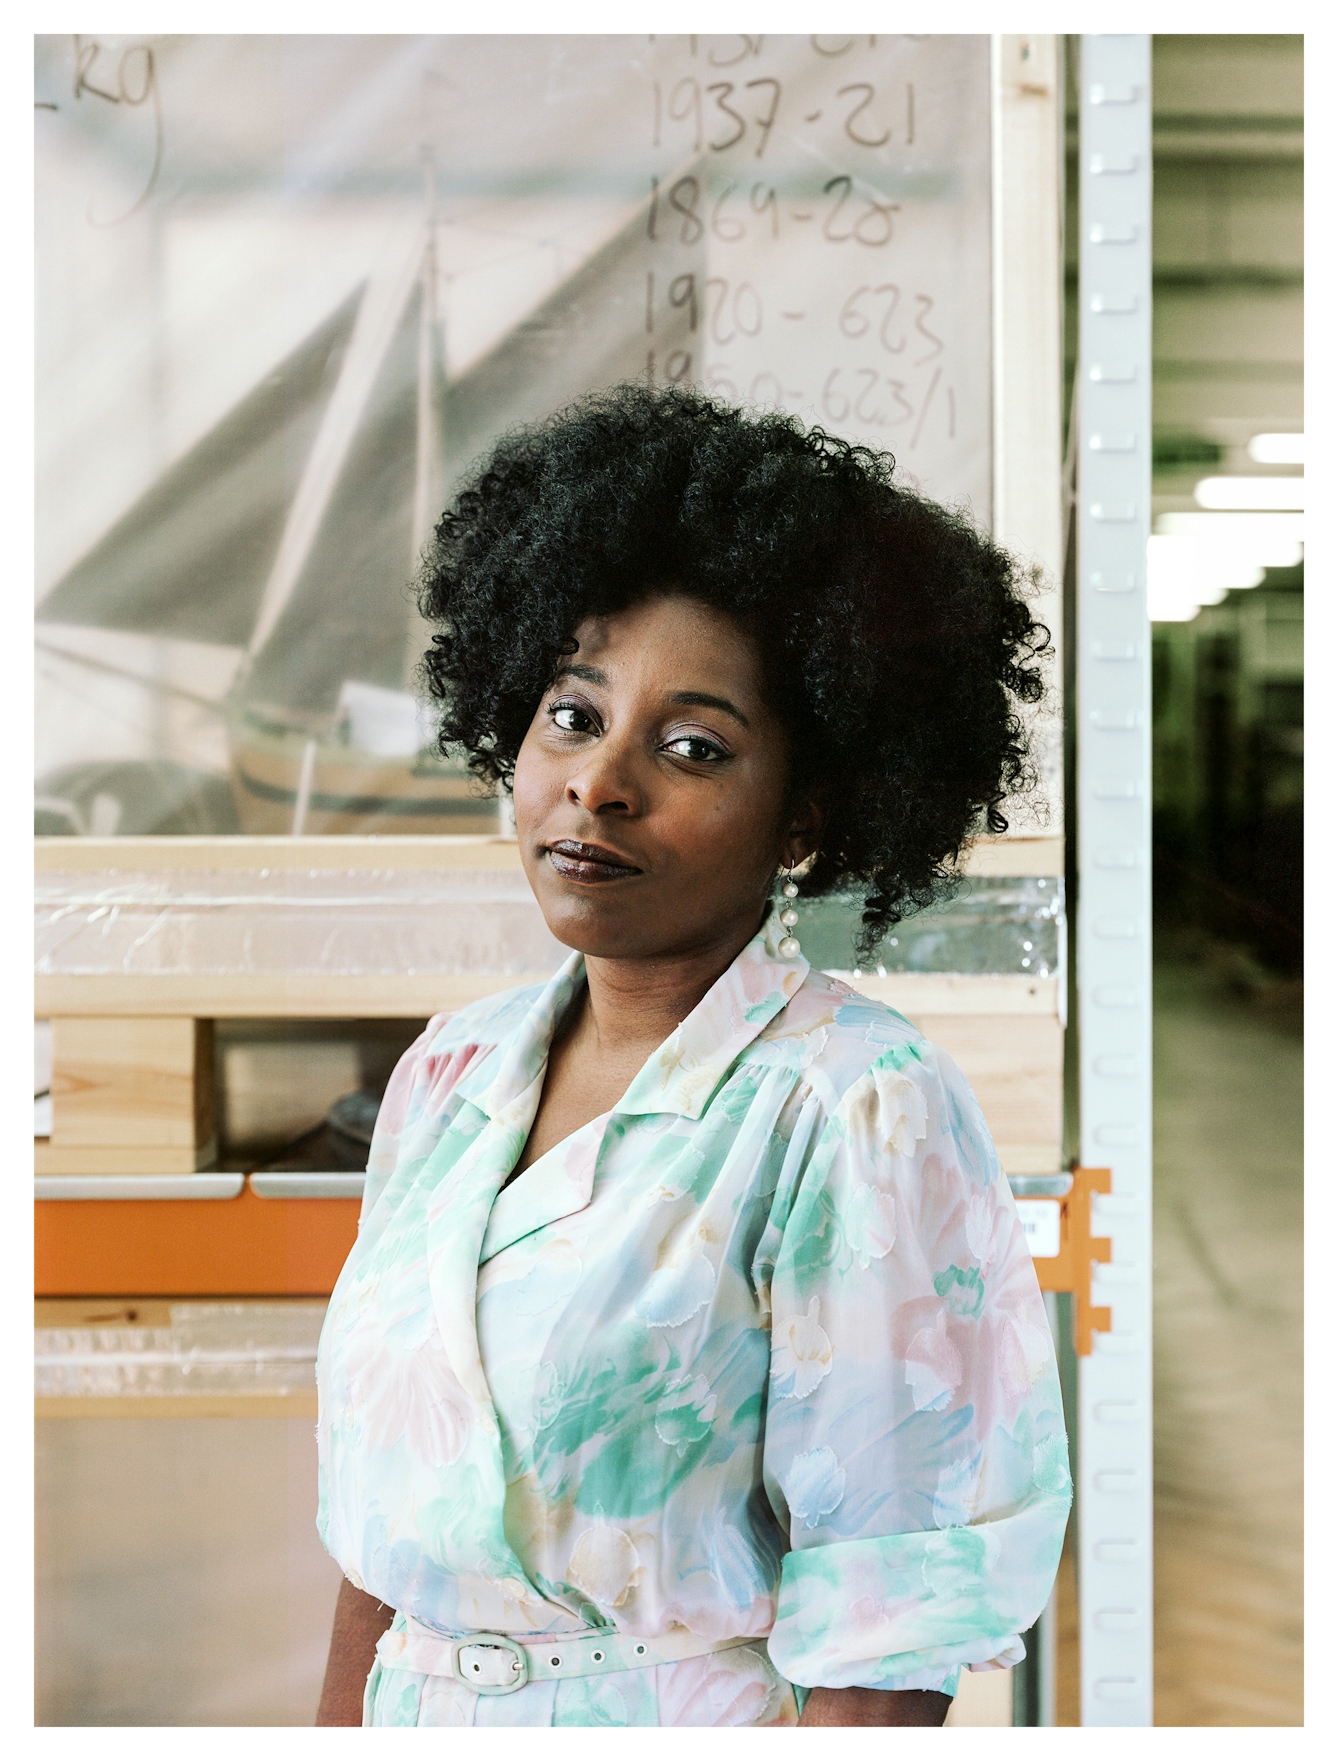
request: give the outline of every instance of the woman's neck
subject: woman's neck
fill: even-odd
[[[737,925],[710,944],[688,952],[643,959],[612,959],[586,956],[586,983],[561,1022],[551,1045],[538,1109],[512,1179],[576,1130],[613,1108],[649,1057],[674,1032],[731,964],[756,930]]]
[[[635,1049],[643,1059],[674,1032],[732,963],[756,931],[756,926],[743,932],[735,927],[716,942],[690,952],[639,959],[586,958],[587,994],[576,1033],[601,1054],[625,1057]]]

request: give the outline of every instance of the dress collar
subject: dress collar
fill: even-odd
[[[787,960],[777,950],[784,933],[773,909],[760,929],[687,1017],[646,1062],[612,1112],[624,1115],[671,1113],[698,1119],[732,1063],[797,993],[810,968],[803,955]],[[499,1044],[500,1064],[485,1090],[467,1096],[491,1119],[499,1119],[523,1099],[537,1107],[537,1095],[528,1094],[542,1072],[558,1022],[585,980],[584,956],[574,952],[537,995],[513,1033]]]
[[[584,981],[584,956],[573,952],[536,996],[516,1027],[498,1043],[499,1063],[486,1087],[479,1083],[480,1092],[470,1092],[464,1080],[457,1086],[491,1119],[499,1119],[523,1097],[542,1074],[558,1023]],[[537,1111],[538,1094],[533,1097]],[[486,1075],[486,1065],[479,1074]]]
[[[777,950],[785,932],[772,909],[760,931],[739,952],[691,1013],[644,1062],[613,1113],[677,1113],[699,1119],[733,1061],[788,1004],[809,973],[803,953],[788,961]],[[465,1077],[458,1089],[491,1119],[506,1115],[523,1097],[537,1106],[539,1097],[527,1093],[542,1073],[559,1022],[584,981],[584,954],[570,954],[541,990],[510,1035],[500,1041],[495,1076],[475,1088]]]
[[[627,1115],[672,1112],[699,1119],[732,1063],[796,994],[808,972],[808,963],[802,956],[786,960],[777,951],[784,932],[772,911],[758,933],[748,943],[684,1021],[649,1058],[613,1111]]]

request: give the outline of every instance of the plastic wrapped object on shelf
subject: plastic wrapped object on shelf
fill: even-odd
[[[37,877],[37,975],[122,974],[129,976],[268,973],[411,974],[549,974],[567,953],[549,933],[522,873],[488,868],[396,869],[341,869],[336,854],[325,868],[239,869],[48,870]]]
[[[334,854],[325,868],[45,870],[36,881],[38,975],[268,973],[548,975],[567,954],[549,933],[520,868],[341,869]],[[1052,975],[1058,970],[1064,884],[1057,877],[976,877],[940,908],[901,922],[878,951],[877,966],[883,971]],[[854,970],[853,936],[859,926],[859,900],[841,897],[801,902],[802,947],[813,966],[841,972]]]
[[[182,1303],[171,1304],[168,1326],[39,1327],[36,1336],[36,1392],[38,1396],[145,1396],[283,1395],[314,1390],[314,1363],[325,1303]]]
[[[907,918],[884,939],[871,966],[866,961],[863,970],[878,973],[947,972],[981,974],[1025,974],[1046,979],[1059,971],[1064,904],[1062,879],[1055,877],[979,877],[972,877],[940,908]],[[860,899],[847,895],[802,904],[801,932],[805,956],[825,971],[854,970],[853,939],[860,927]]]

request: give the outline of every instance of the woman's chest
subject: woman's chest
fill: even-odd
[[[480,1357],[497,1415],[508,1481],[527,1480],[548,1501],[570,1501],[612,1517],[650,1514],[711,1455],[718,1461],[756,1447],[770,1361],[768,1270],[756,1252],[764,1229],[745,1202],[723,1228],[719,1208],[666,1200],[636,1208],[608,1194],[582,1211],[496,1252],[480,1269],[475,1306]]]
[[[468,1328],[502,1439],[508,1480],[532,1474],[551,1496],[569,1494],[578,1480],[608,1513],[641,1498],[632,1487],[667,1489],[726,1439],[750,1448],[763,1410],[769,1355],[769,1290],[775,1174],[767,1153],[729,1154],[698,1133],[629,1127],[617,1119],[597,1124],[517,1178],[495,1200],[476,1265],[456,1261],[448,1283],[441,1272],[449,1257],[432,1253],[429,1201],[406,1194],[340,1292],[327,1331],[327,1370],[336,1375],[339,1354],[356,1358],[374,1343],[379,1377],[399,1388],[406,1407],[432,1406],[441,1374],[440,1331]]]

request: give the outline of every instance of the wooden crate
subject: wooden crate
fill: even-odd
[[[118,1014],[111,1017],[85,1014],[52,1016],[52,1129],[50,1139],[37,1141],[36,1165],[38,1173],[179,1173],[209,1166],[216,1157],[212,1021],[188,1015]]]

